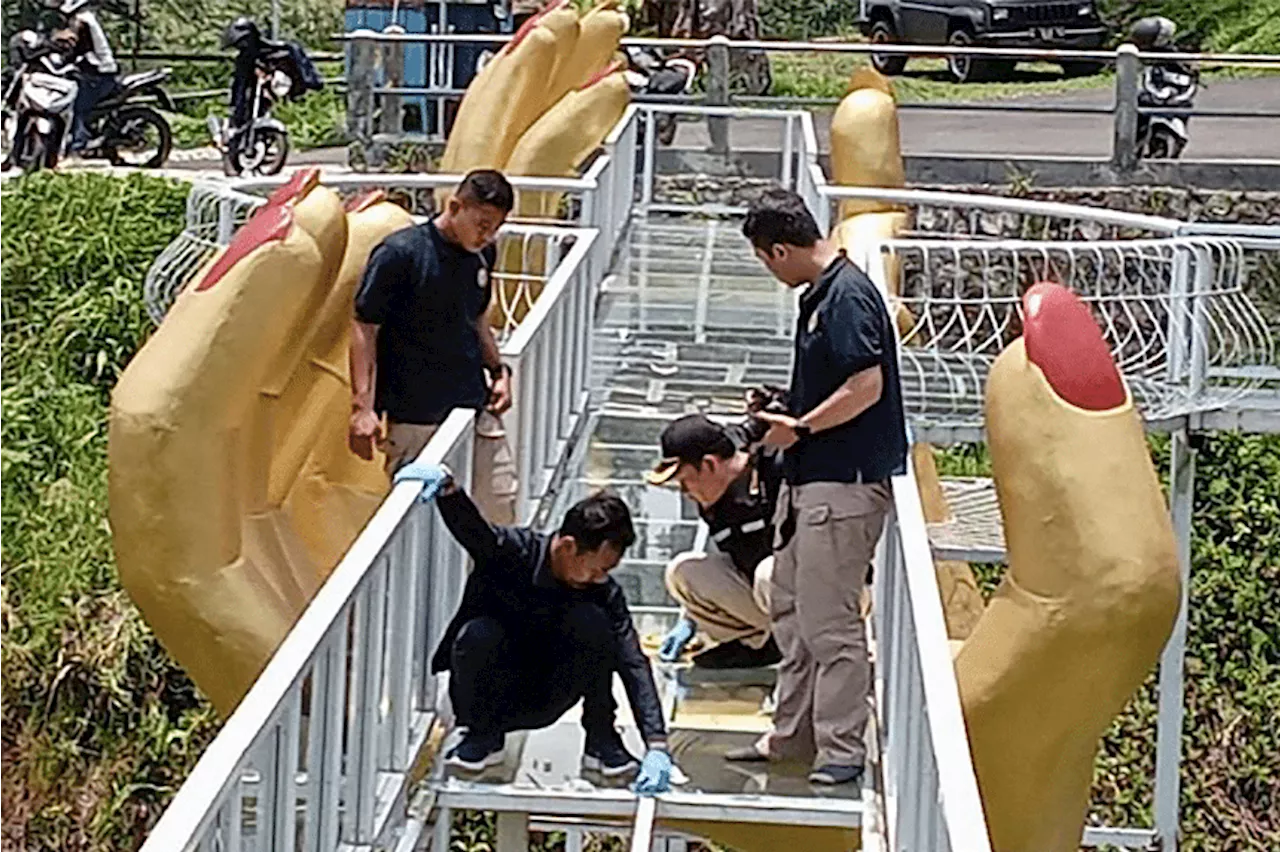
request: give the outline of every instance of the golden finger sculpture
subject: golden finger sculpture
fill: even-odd
[[[409,223],[408,214],[385,203],[367,203],[346,214],[337,195],[318,185],[318,173],[306,170],[282,187],[180,294],[163,322],[126,368],[112,395],[109,434],[109,513],[121,581],[161,641],[224,715],[231,712],[389,488],[378,460],[364,462],[345,450],[350,391],[346,357],[354,289],[372,246],[385,235]]]
[[[852,76],[849,94],[844,98],[833,116],[831,134],[831,166],[834,183],[844,186],[899,188],[906,186],[896,110],[890,81],[870,68],[862,68]],[[896,255],[880,255],[878,245],[909,230],[911,218],[901,205],[874,199],[841,201],[840,221],[832,231],[832,240],[871,273],[873,264],[881,265],[889,291],[889,302],[900,336],[908,342],[916,320],[900,301],[900,264]],[[960,640],[968,636],[984,607],[973,572],[967,563],[945,560],[935,563],[950,638]],[[915,472],[927,523],[943,523],[953,516],[941,487],[931,445],[917,442],[912,449]]]
[[[1024,335],[998,356],[987,382],[986,421],[1009,558],[1009,571],[957,657],[956,668],[968,732],[994,848],[998,852],[1065,852],[1079,847],[1099,738],[1150,670],[1170,634],[1179,605],[1180,579],[1169,517],[1139,418],[1096,322],[1080,299],[1056,284],[1038,284],[1024,295]]]
[[[614,67],[620,41],[629,26],[628,16],[617,9],[617,0],[605,0],[582,15],[563,1],[532,17],[469,84],[441,160],[441,171],[461,174],[476,168],[494,168],[518,176],[571,177],[577,172],[621,118],[631,97],[622,66]],[[525,315],[540,291],[547,264],[545,239],[532,238],[521,244],[507,244],[499,257],[496,308],[490,312],[493,326],[513,326]],[[524,219],[555,219],[561,217],[562,192],[521,192],[513,215]],[[453,190],[436,191],[437,206],[446,202]]]

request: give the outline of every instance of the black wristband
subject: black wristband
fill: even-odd
[[[500,363],[495,367],[486,366],[485,369],[492,380],[496,380],[505,376],[509,377],[513,374],[509,365],[505,363]]]

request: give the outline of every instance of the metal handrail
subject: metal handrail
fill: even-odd
[[[858,42],[827,42],[774,40],[740,40],[714,36],[709,38],[625,37],[620,42],[623,47],[637,46],[663,48],[707,48],[721,44],[733,49],[768,51],[899,55],[920,57],[959,56],[988,56],[1027,59],[1058,59],[1115,62],[1117,50],[1080,50],[986,47],[953,47],[942,45],[874,44]],[[510,34],[415,33],[388,33],[365,29],[359,29],[333,35],[336,41],[366,40],[375,42],[504,44],[513,38]],[[1280,68],[1280,55],[1269,54],[1138,52],[1139,59],[1147,62],[1176,61],[1226,65],[1259,65]]]
[[[416,504],[421,484],[403,483],[394,488],[289,631],[257,679],[211,743],[147,837],[140,852],[170,852],[194,850],[219,813],[231,785],[239,784],[241,772],[261,737],[278,720],[289,694],[299,689],[307,671],[349,608],[387,545]],[[474,412],[454,411],[419,456],[422,461],[442,463],[456,443],[471,432]]]

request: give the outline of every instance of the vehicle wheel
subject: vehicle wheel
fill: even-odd
[[[1151,136],[1146,147],[1146,157],[1153,159],[1176,159],[1177,142],[1169,134],[1162,132],[1154,132]]]
[[[908,58],[902,55],[872,54],[871,56],[871,63],[875,70],[884,75],[894,75],[901,74],[905,68]],[[891,44],[897,42],[897,37],[890,20],[879,18],[873,22],[870,37],[871,44]]]
[[[103,149],[108,159],[113,165],[143,168],[160,168],[167,160],[172,150],[172,133],[168,124],[160,114],[147,107],[126,107],[113,114],[108,118],[103,131]]]
[[[285,164],[287,158],[289,145],[287,135],[273,128],[262,128],[255,131],[249,145],[242,144],[235,147],[230,153],[231,164],[236,174],[248,174],[258,176],[270,176],[279,173]]]
[[[0,129],[0,154],[3,154],[6,169],[12,165],[15,158],[14,151],[14,137],[16,133],[17,117],[15,113],[6,108],[2,114],[2,129]]]
[[[673,142],[678,129],[678,117],[674,114],[663,114],[658,117],[656,124],[657,138],[660,145],[665,146],[670,146]]]
[[[22,169],[24,173],[31,173],[46,168],[53,168],[56,163],[50,162],[50,151],[49,142],[41,133],[31,130],[24,140],[20,140],[16,143],[18,150],[16,160],[17,166]]]
[[[1073,78],[1093,76],[1100,73],[1105,68],[1105,63],[1101,62],[1083,61],[1076,62],[1064,62],[1060,65],[1066,77]]]
[[[1008,60],[990,59],[982,57],[958,56],[954,55],[947,58],[948,70],[954,80],[959,83],[993,81],[1009,75],[1016,63]],[[956,29],[948,38],[948,45],[955,47],[966,47],[974,44],[974,38],[968,30]]]

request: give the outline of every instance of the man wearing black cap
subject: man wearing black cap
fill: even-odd
[[[771,635],[769,609],[769,579],[772,568],[773,512],[782,475],[774,451],[756,447],[769,425],[753,417],[736,426],[722,426],[697,413],[675,420],[666,427],[660,436],[662,458],[647,478],[653,485],[676,481],[683,492],[696,502],[718,552],[679,554],[666,570],[666,587],[684,608],[684,615],[664,640],[658,656],[665,661],[674,661],[699,628],[717,645],[693,657],[695,666],[715,669],[760,667],[777,663],[782,657]]]

